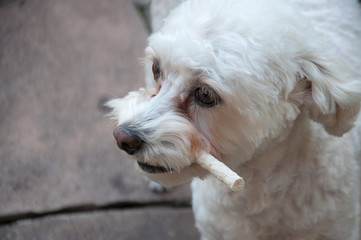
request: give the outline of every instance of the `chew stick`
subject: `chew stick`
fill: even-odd
[[[202,151],[202,152],[198,159],[196,159],[196,163],[197,163],[203,168],[207,170],[212,174],[218,179],[223,182],[233,191],[240,191],[244,189],[244,184],[245,186],[244,180],[239,175],[234,172],[222,162],[215,158],[210,154],[204,151]]]

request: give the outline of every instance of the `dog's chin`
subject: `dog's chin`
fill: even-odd
[[[207,175],[207,171],[206,171],[197,164],[193,164],[185,167],[179,170],[175,171],[172,169],[168,169],[164,167],[142,163],[143,162],[137,162],[137,169],[144,175],[151,180],[158,183],[163,185],[172,186],[177,185],[193,178],[194,177],[198,177],[203,178]]]

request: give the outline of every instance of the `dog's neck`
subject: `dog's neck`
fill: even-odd
[[[320,125],[314,123],[310,120],[306,111],[302,111],[301,113],[295,121],[287,136],[280,141],[275,140],[271,142],[254,154],[253,158],[240,166],[236,171],[244,178],[247,184],[247,180],[252,181],[256,178],[269,179],[283,172],[297,171],[300,165],[308,165],[307,162],[313,161],[314,156],[309,155],[315,153],[309,149],[315,147],[311,135],[325,135],[324,131]]]

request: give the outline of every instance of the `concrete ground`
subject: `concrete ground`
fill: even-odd
[[[1,0],[0,6],[0,240],[65,240],[93,240],[180,239],[198,239],[199,235],[195,227],[191,209],[189,184],[185,184],[163,194],[156,194],[149,191],[144,179],[133,171],[133,162],[115,146],[112,135],[113,123],[104,117],[106,110],[102,104],[112,97],[123,96],[129,91],[141,87],[143,83],[143,70],[139,62],[146,44],[148,27],[141,13],[146,12],[144,7],[135,7],[131,0],[36,0]]]

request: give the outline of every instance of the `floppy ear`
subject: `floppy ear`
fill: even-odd
[[[315,121],[322,124],[328,133],[337,136],[341,136],[352,128],[356,119],[360,109],[361,93],[361,79],[356,80],[355,78],[350,75],[350,71],[344,66],[336,60],[329,57],[310,56],[303,56],[301,62],[301,74],[303,81],[307,81],[307,87],[310,91],[306,95],[306,105],[309,111],[310,118]]]

